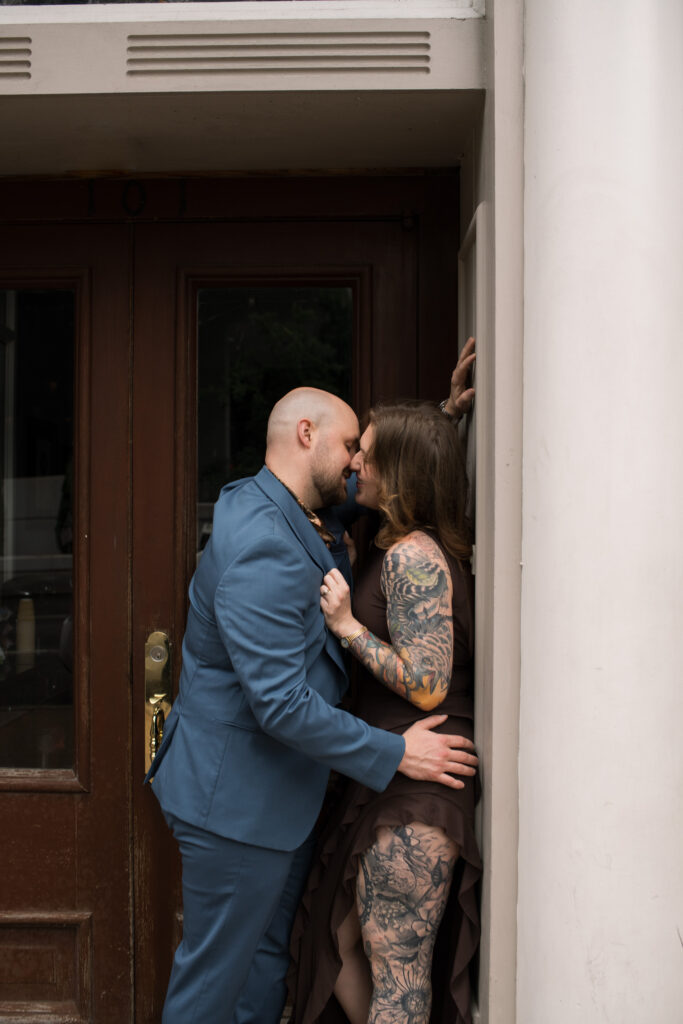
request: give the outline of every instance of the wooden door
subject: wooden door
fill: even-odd
[[[133,876],[130,841],[130,589],[128,559],[130,548],[129,365],[129,232],[123,225],[89,227],[5,227],[0,258],[3,495],[2,512],[0,715],[0,819],[4,823],[0,859],[0,1020],[53,1022],[129,1021],[132,1007],[130,917]]]
[[[133,648],[141,653],[152,630],[164,630],[171,638],[177,671],[188,584],[201,545],[202,527],[210,529],[210,507],[223,481],[258,470],[262,464],[267,410],[282,393],[299,383],[327,384],[326,362],[347,363],[337,379],[349,381],[348,398],[361,408],[367,408],[378,385],[387,393],[414,393],[416,358],[416,287],[414,239],[399,223],[265,223],[252,221],[218,225],[140,226],[136,233],[133,477],[133,547],[136,567],[133,584]],[[203,491],[203,448],[214,434],[202,413],[202,403],[212,401],[212,390],[219,389],[224,402],[239,403],[239,386],[252,388],[247,403],[225,414],[221,432],[239,436],[242,419],[251,416],[243,445],[253,450],[253,463],[242,462],[240,444],[220,447],[221,479],[212,478],[213,492]],[[138,1020],[157,1020],[169,962],[159,957],[159,928],[137,927]],[[136,864],[164,867],[168,861],[166,829],[149,790],[134,793]],[[140,777],[144,766],[135,760],[146,744],[143,659],[134,658],[134,774]],[[144,922],[160,921],[157,887],[149,887],[150,871],[136,870],[136,904]],[[177,891],[166,891],[164,952],[167,957],[178,936]],[[323,320],[334,297],[349,305],[336,327],[317,321],[320,302]],[[152,989],[142,978],[157,954],[158,984]],[[204,346],[218,346],[227,356],[221,372],[213,355],[204,354]],[[319,333],[334,334],[336,349],[330,346],[314,353]],[[313,333],[305,333],[309,320],[317,320]],[[255,403],[263,415],[251,415]],[[221,400],[212,406],[221,415]]]
[[[0,853],[0,1020],[159,1024],[172,953],[182,929],[177,852],[152,794],[142,783],[150,740],[150,709],[146,705],[145,646],[154,631],[170,638],[172,688],[177,687],[188,582],[210,527],[211,505],[223,480],[259,467],[267,409],[282,392],[302,382],[337,388],[361,411],[379,398],[415,395],[442,398],[455,351],[455,268],[442,239],[446,223],[452,228],[453,180],[374,181],[363,183],[177,183],[71,186],[72,219],[89,223],[20,225],[5,229],[0,262],[4,292],[63,296],[63,341],[72,315],[73,459],[48,467],[58,535],[64,532],[64,503],[54,486],[71,493],[72,552],[52,552],[63,574],[71,565],[73,585],[51,617],[73,621],[72,685],[67,694],[23,712],[24,732],[10,740],[18,709],[0,695],[0,812],[11,827]],[[5,605],[14,634],[30,635],[10,543],[20,535],[16,524],[3,532],[3,591],[0,601],[0,646]],[[63,386],[53,372],[38,372],[56,320],[49,302],[35,331],[43,338],[34,373],[48,395]],[[33,597],[36,636],[48,598]],[[11,400],[9,355],[5,354],[5,414]],[[52,661],[64,660],[62,646],[53,640]],[[125,200],[123,218],[115,201],[119,186]],[[48,451],[49,424],[38,439]]]

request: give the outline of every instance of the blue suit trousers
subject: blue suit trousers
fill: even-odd
[[[278,851],[233,841],[188,824],[169,814],[166,818],[180,847],[183,869],[183,937],[175,956],[161,1024],[279,1024],[285,1000],[291,926],[308,873],[313,844],[310,839],[294,851]]]

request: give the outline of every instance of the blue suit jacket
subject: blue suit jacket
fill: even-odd
[[[323,576],[335,563],[329,551],[285,487],[264,467],[257,476],[225,486],[215,507],[213,531],[190,586],[190,608],[183,646],[183,660],[179,695],[166,723],[162,745],[148,775],[163,809],[185,821],[225,837],[273,849],[292,850],[307,837],[320,810],[330,767],[381,791],[394,774],[405,750],[403,738],[372,728],[336,706],[348,685],[338,643],[325,627],[318,594]]]

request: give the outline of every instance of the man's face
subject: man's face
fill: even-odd
[[[322,508],[342,503],[346,500],[347,484],[352,459],[358,449],[359,427],[358,420],[352,410],[343,407],[318,432],[311,462],[311,480],[320,497],[315,507]]]

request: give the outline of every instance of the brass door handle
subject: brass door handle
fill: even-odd
[[[165,714],[163,708],[159,702],[154,708],[150,727],[149,740],[149,751],[150,763],[154,759],[163,738],[163,730],[165,722]],[[155,699],[150,699],[149,703],[153,705],[156,701],[160,701],[164,699],[164,695],[155,695]]]
[[[145,645],[145,735],[148,739],[145,751],[145,773],[147,772],[158,750],[162,739],[165,719],[172,705],[171,646],[168,634],[162,631],[153,631],[148,635]]]

